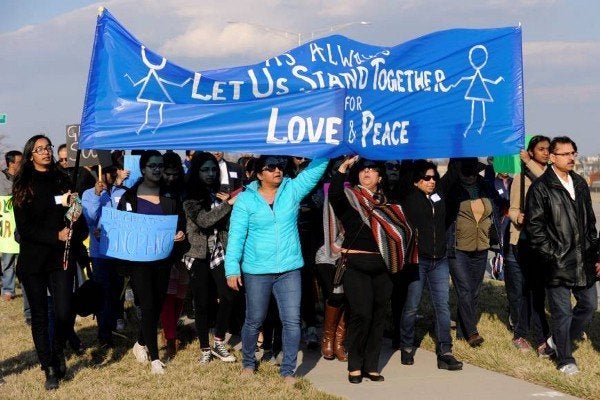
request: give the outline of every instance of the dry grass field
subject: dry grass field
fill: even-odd
[[[69,380],[62,382],[59,390],[49,393],[43,390],[43,373],[37,365],[29,329],[23,322],[20,297],[10,303],[0,302],[0,370],[7,382],[0,387],[0,399],[132,399],[136,398],[153,399],[333,399],[337,398],[318,391],[305,379],[300,379],[295,387],[286,387],[278,376],[276,368],[270,365],[261,366],[255,378],[245,379],[241,376],[239,363],[229,364],[213,362],[206,366],[198,365],[199,349],[196,341],[189,342],[168,365],[167,374],[157,377],[150,374],[148,365],[140,365],[134,359],[130,350],[133,340],[116,339],[117,348],[107,351],[99,349],[95,345],[96,322],[87,317],[78,321],[76,329],[89,348],[82,358],[68,352]],[[575,377],[567,377],[558,372],[552,362],[540,359],[533,353],[523,354],[514,349],[511,342],[512,334],[507,329],[507,303],[502,282],[486,281],[482,292],[480,330],[486,341],[481,348],[472,349],[464,342],[455,342],[455,353],[459,359],[487,369],[496,371],[587,399],[600,399],[600,315],[596,315],[587,333],[588,339],[577,344],[575,354],[582,372]],[[422,340],[421,347],[432,350],[434,345],[430,335],[433,312],[426,300],[420,312],[426,317],[419,321],[417,334]],[[131,338],[135,337],[136,323],[130,323],[125,334]]]

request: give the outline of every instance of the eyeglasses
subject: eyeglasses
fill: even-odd
[[[42,154],[45,152],[52,153],[54,146],[52,145],[48,145],[46,146],[41,146],[37,147],[32,150],[32,153],[38,154]]]
[[[282,172],[283,172],[286,166],[286,165],[282,163],[278,163],[276,164],[268,164],[263,167],[262,170],[263,171],[275,172],[276,169],[278,169]]]
[[[199,171],[204,173],[211,172],[216,172],[220,169],[217,167],[202,167],[204,168],[200,168]]]
[[[421,179],[426,182],[428,182],[432,180],[436,181],[437,179],[437,177],[432,175],[426,175],[421,178]]]
[[[67,162],[68,160],[68,158],[59,158],[58,161],[61,162]]]
[[[146,168],[148,168],[152,170],[158,169],[162,169],[164,168],[164,164],[160,163],[159,164],[151,163],[146,165]]]
[[[578,156],[578,152],[566,152],[562,153],[553,153],[554,155],[559,156],[571,156],[576,157]]]

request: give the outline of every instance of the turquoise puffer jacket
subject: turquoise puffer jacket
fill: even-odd
[[[327,167],[329,159],[314,159],[295,179],[284,178],[277,191],[272,209],[258,192],[258,181],[251,182],[243,192],[239,194],[234,204],[230,220],[229,237],[226,250],[225,265],[226,277],[241,275],[241,271],[250,274],[263,274],[282,273],[300,268],[304,265],[301,249],[297,224],[300,202],[313,188],[317,184]]]

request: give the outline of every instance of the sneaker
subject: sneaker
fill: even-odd
[[[312,326],[306,329],[305,341],[307,345],[307,348],[312,350],[320,348],[320,342],[316,332],[316,327]]]
[[[116,324],[116,331],[119,332],[124,332],[125,328],[125,320],[121,318],[122,319],[117,319]]]
[[[132,349],[133,354],[138,362],[143,363],[145,363],[149,361],[148,352],[148,350],[146,346],[144,346],[140,345],[137,340]]]
[[[212,359],[212,355],[211,350],[210,348],[206,349],[202,349],[201,352],[200,360],[200,364],[205,365],[209,363]]]
[[[543,358],[551,358],[555,357],[556,353],[555,350],[550,347],[547,342],[545,342],[537,348],[537,351],[538,357]]]
[[[227,362],[234,362],[236,361],[235,356],[232,355],[228,350],[225,345],[223,341],[216,341],[215,339],[213,347],[211,349],[211,353],[222,361]]]
[[[580,371],[577,366],[577,365],[573,363],[569,363],[559,368],[559,371],[563,373],[568,376],[572,376],[578,374]]]
[[[157,375],[161,375],[165,373],[165,369],[166,367],[164,363],[162,363],[158,358],[157,360],[153,360],[151,363],[151,373]]]
[[[512,342],[515,348],[524,353],[527,352],[531,351],[532,349],[530,345],[524,338],[520,337],[519,338],[513,339]]]

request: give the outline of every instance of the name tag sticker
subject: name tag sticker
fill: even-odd
[[[502,189],[498,189],[498,192],[501,196],[504,192],[504,190]]]
[[[62,203],[62,195],[56,195],[58,196],[54,196],[55,204],[57,205],[61,205]]]
[[[126,203],[125,206],[126,204],[126,211],[132,211],[132,207],[130,203]]]
[[[430,198],[434,203],[440,201],[441,199],[441,197],[436,193],[434,193]]]
[[[238,176],[237,172],[233,171],[231,171],[230,173],[229,171],[229,176],[232,178],[237,179],[238,177]]]

